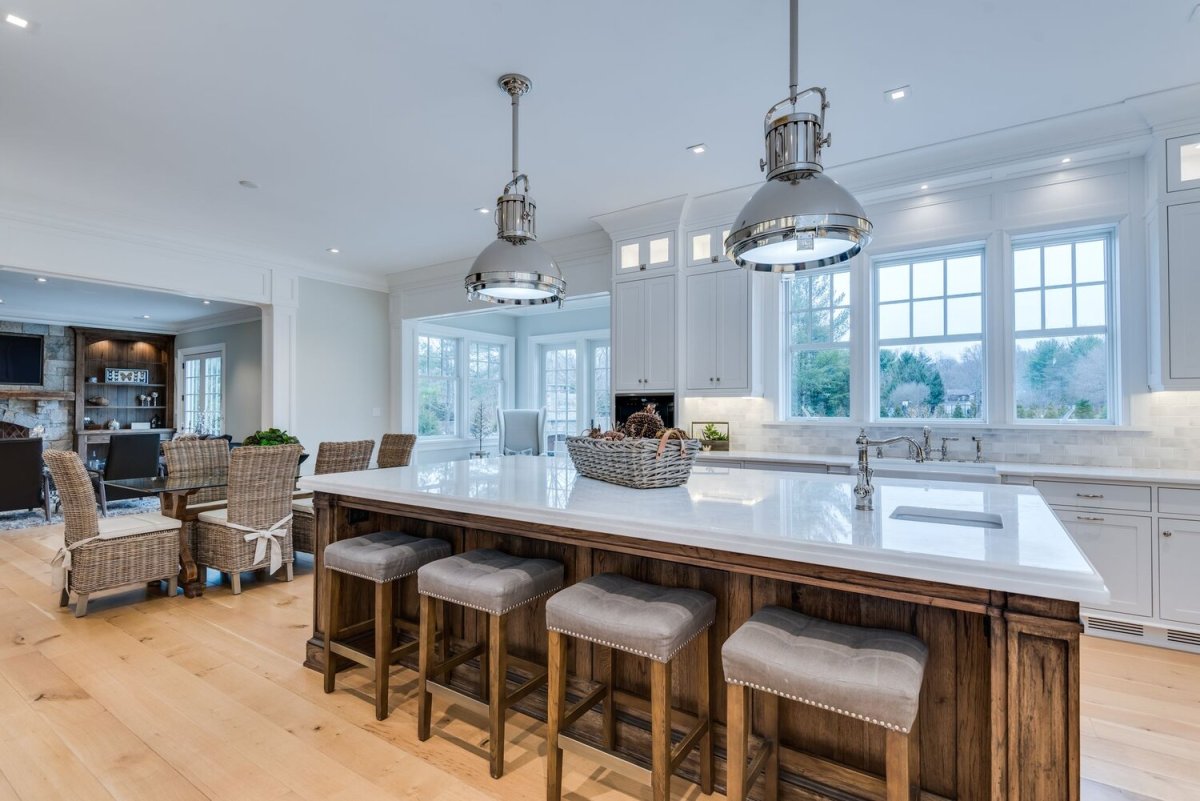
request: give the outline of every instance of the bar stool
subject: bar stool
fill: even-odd
[[[374,687],[377,720],[385,720],[388,715],[388,679],[390,666],[418,646],[419,639],[394,648],[394,582],[415,573],[421,565],[451,554],[450,544],[438,539],[417,537],[394,531],[380,531],[331,543],[325,547],[323,561],[328,589],[325,597],[324,692],[331,693],[334,689],[336,672],[334,656],[343,656],[374,671]],[[369,580],[375,583],[374,606],[374,649],[371,656],[337,639],[339,634],[336,616],[341,580],[338,573]]]
[[[615,574],[599,574],[554,595],[547,603],[549,684],[548,697],[547,801],[560,801],[562,794],[562,752],[559,741],[562,730],[603,700],[605,745],[611,751],[615,744],[614,686],[611,669],[605,681],[571,708],[565,708],[567,636],[650,659],[651,672],[651,725],[652,799],[669,801],[671,775],[695,746],[699,749],[702,792],[713,793],[713,758],[711,720],[711,686],[709,680],[709,630],[715,618],[716,602],[712,595],[698,590],[662,587]],[[675,656],[694,639],[697,643],[698,722],[675,748],[671,742],[671,663]]]
[[[912,736],[929,649],[918,638],[900,632],[837,624],[778,607],[765,607],[754,614],[726,640],[721,653],[726,682],[731,685],[727,694],[727,796],[730,801],[744,801],[760,772],[766,773],[765,799],[777,798],[779,753],[778,736],[778,698],[786,698],[885,727],[887,801],[910,801],[909,758],[918,741]],[[766,741],[750,764],[746,764],[752,705],[752,689],[768,695]]]
[[[431,562],[418,570],[418,592],[420,596],[420,623],[418,737],[423,741],[430,737],[432,699],[429,682],[476,656],[480,657],[480,695],[488,702],[490,774],[494,778],[501,778],[504,768],[505,715],[508,709],[547,681],[544,667],[507,655],[507,614],[562,587],[564,576],[564,565],[553,560],[524,558],[491,549],[479,549]],[[434,657],[435,604],[440,600],[486,613],[489,619],[484,640],[452,656],[447,642],[440,663]],[[534,675],[511,692],[507,692],[507,668],[510,661],[521,666],[529,666]]]

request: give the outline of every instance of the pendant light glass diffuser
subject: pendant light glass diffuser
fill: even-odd
[[[790,95],[770,108],[764,119],[766,158],[759,162],[768,179],[742,208],[725,243],[726,255],[735,263],[758,271],[787,272],[823,267],[846,261],[858,254],[870,241],[871,225],[863,209],[850,193],[822,172],[821,149],[830,144],[830,136],[824,132],[827,103],[825,88],[815,86],[798,93],[798,0],[790,0]],[[820,98],[820,114],[795,111],[798,100],[813,95]],[[790,112],[775,116],[780,107],[791,104]]]
[[[497,201],[496,220],[498,230],[497,239],[485,248],[476,259],[464,283],[469,299],[509,305],[532,305],[561,302],[565,299],[566,283],[557,264],[536,241],[536,206],[529,194],[529,179],[519,171],[518,160],[519,130],[519,97],[531,89],[531,81],[523,75],[507,74],[499,78],[499,86],[511,96],[512,116],[512,178]]]

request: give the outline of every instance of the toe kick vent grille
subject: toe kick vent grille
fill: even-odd
[[[1200,647],[1200,633],[1191,632],[1168,629],[1167,636],[1168,641],[1183,644]]]
[[[1144,627],[1139,624],[1094,617],[1087,618],[1087,628],[1091,630],[1103,631],[1131,636],[1141,637],[1145,636]]]

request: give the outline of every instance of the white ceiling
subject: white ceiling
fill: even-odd
[[[203,304],[204,299],[118,286],[106,283],[52,278],[40,284],[36,275],[0,268],[0,319],[86,325],[121,329],[175,333],[218,322],[255,318],[260,315],[259,309],[218,301]]]
[[[717,191],[758,181],[762,114],[787,91],[787,17],[785,0],[610,0],[593,4],[544,0],[412,3],[393,0],[210,0],[205,3],[53,0],[3,0],[5,8],[34,22],[27,32],[0,23],[0,204],[44,208],[147,230],[186,232],[193,239],[287,261],[381,274],[475,254],[495,235],[489,218],[473,210],[491,204],[508,177],[508,103],[494,81],[501,72],[522,71],[535,82],[522,107],[523,168],[530,176],[545,240],[596,229],[590,217],[664,197]],[[844,164],[1107,104],[1200,80],[1200,26],[1194,0],[1044,0],[821,3],[802,0],[801,81],[828,85],[831,101],[829,167]],[[911,84],[910,99],[890,105],[883,91]],[[684,147],[703,140],[710,150],[697,158]],[[252,179],[262,188],[243,190],[237,180]]]

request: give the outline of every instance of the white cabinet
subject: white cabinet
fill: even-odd
[[[1159,616],[1163,619],[1185,623],[1200,624],[1200,582],[1196,571],[1200,564],[1200,522],[1161,518],[1159,522],[1158,548],[1159,552]]]
[[[1110,603],[1097,608],[1130,615],[1149,616],[1153,615],[1153,538],[1151,518],[1145,517],[1055,508],[1056,513],[1077,544],[1101,575],[1111,595]]]
[[[673,391],[675,384],[675,279],[673,274],[646,279],[618,282],[614,286],[613,301],[612,358],[614,392]]]
[[[638,272],[671,268],[675,266],[675,234],[670,231],[633,238],[620,240],[614,245],[614,273],[618,276],[634,274]]]
[[[1195,347],[1200,338],[1200,315],[1195,314],[1200,301],[1200,202],[1194,202],[1166,207],[1166,277],[1161,294],[1167,315],[1162,383],[1167,386],[1171,381],[1200,381],[1200,348]]]
[[[687,250],[687,266],[692,267],[729,262],[725,253],[724,243],[730,232],[730,225],[716,226],[692,230],[688,232],[685,243]]]
[[[750,274],[741,268],[688,275],[686,279],[687,303],[686,307],[685,378],[687,391],[698,394],[752,394],[751,367],[751,343]]]
[[[1166,186],[1168,192],[1184,191],[1191,189],[1200,188],[1200,134],[1170,138],[1165,141],[1166,148],[1165,161],[1167,167]]]

